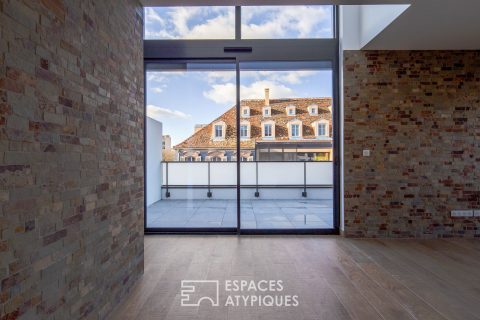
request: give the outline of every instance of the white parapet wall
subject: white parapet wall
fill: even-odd
[[[242,162],[240,165],[241,199],[303,199],[304,185],[306,181],[307,199],[333,199],[333,162]],[[206,199],[209,188],[213,199],[236,199],[237,164],[233,162],[162,162],[163,188],[162,199]],[[167,183],[170,197],[166,198]],[[254,197],[258,187],[259,197]]]
[[[161,171],[162,169],[161,165],[162,157],[162,123],[147,116],[146,125],[146,174],[146,200],[147,206],[162,199],[162,192],[161,188],[163,183]]]

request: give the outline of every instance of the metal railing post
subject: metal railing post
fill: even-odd
[[[256,188],[255,197],[259,197],[258,179],[258,161],[255,162],[256,166]]]
[[[165,192],[166,198],[169,198],[170,196],[168,180],[169,176],[168,166],[168,162],[165,162],[166,166],[166,194]]]
[[[207,197],[210,198],[212,197],[212,193],[210,189],[210,162],[207,162],[208,166],[208,188]]]
[[[306,161],[304,161],[304,191],[302,193],[302,197],[307,197],[307,192],[306,177]]]

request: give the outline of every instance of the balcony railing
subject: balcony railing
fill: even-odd
[[[240,185],[243,198],[274,198],[283,192],[287,198],[331,198],[331,190],[333,182],[333,165],[331,161],[290,161],[286,162],[264,161],[240,162]],[[237,162],[162,162],[162,198],[191,199],[213,198],[224,199],[232,199],[236,198],[237,176]]]

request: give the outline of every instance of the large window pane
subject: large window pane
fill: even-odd
[[[250,156],[251,162],[241,162],[241,229],[333,229],[333,185],[332,74],[331,66],[327,63],[317,62],[240,62],[240,82],[241,108],[249,108],[249,116],[242,121],[247,121],[251,129],[251,134],[248,140],[240,141],[242,157]]]
[[[302,6],[246,6],[242,7],[242,39],[283,39],[306,38],[333,38],[333,6]]]
[[[178,63],[167,63],[151,64],[147,65],[147,101],[146,146],[147,168],[146,176],[147,188],[147,210],[146,214],[147,228],[237,228],[236,171],[235,153],[236,147],[235,64],[210,62]]]
[[[230,7],[207,6],[203,7],[145,7],[145,39],[231,39],[235,38],[235,7]]]

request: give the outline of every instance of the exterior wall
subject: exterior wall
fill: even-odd
[[[169,135],[163,135],[162,138],[163,139],[162,144],[162,149],[167,150],[171,150],[172,146],[171,145],[171,136]]]
[[[344,149],[345,199],[345,232],[346,236],[369,237],[480,237],[480,218],[450,218],[450,209],[480,209],[479,161],[480,133],[480,51],[344,51],[344,101],[345,123],[344,129],[345,145]],[[362,149],[371,149],[371,157],[362,157]]]
[[[162,139],[167,136],[162,136],[162,123],[154,119],[147,117],[146,124],[146,178],[146,202],[147,206],[161,200],[162,172],[161,162],[162,160]]]
[[[91,319],[104,318],[127,293],[143,272],[143,190],[143,10],[137,0],[74,1],[52,0],[1,0],[0,8],[0,319]]]

